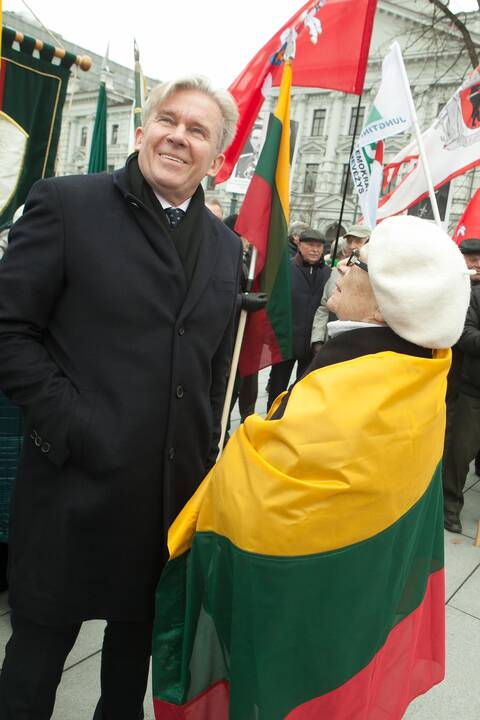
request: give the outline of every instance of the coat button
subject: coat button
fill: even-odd
[[[168,451],[168,456],[169,460],[173,461],[175,457],[175,451],[173,447],[170,447]]]
[[[42,453],[46,454],[50,451],[51,447],[49,442],[48,441],[44,441],[41,446],[40,449]]]
[[[35,440],[37,437],[38,436],[36,430],[32,430],[31,435],[30,433],[30,438],[35,441]]]
[[[185,334],[185,330],[184,326],[180,326],[178,329],[178,335],[183,336]]]
[[[184,394],[184,390],[182,386],[180,385],[178,385],[176,389],[176,397],[180,399],[183,398]]]
[[[34,440],[35,445],[36,447],[40,447],[42,443],[42,440],[38,434],[37,434]]]

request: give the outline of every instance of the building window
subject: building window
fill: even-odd
[[[326,109],[316,109],[313,114],[313,118],[311,134],[313,136],[318,136],[323,135],[325,126],[326,114]]]
[[[111,145],[116,145],[118,142],[118,135],[119,125],[117,124],[113,124],[111,128]]]
[[[343,165],[342,179],[341,186],[341,194],[343,195],[345,188],[345,184],[347,184],[346,195],[351,195],[353,191],[352,177],[351,175],[349,162]]]
[[[215,188],[215,178],[211,176],[207,176],[206,183],[206,189],[209,190],[214,190]]]
[[[80,141],[80,145],[81,147],[85,147],[87,143],[87,128],[88,127],[84,126],[81,128]]]
[[[316,187],[317,179],[319,168],[319,164],[306,164],[306,169],[304,183],[304,193],[314,193]]]
[[[437,112],[436,116],[438,117],[440,113],[443,109],[444,108],[446,103],[444,102],[442,102],[437,104]]]
[[[351,114],[348,134],[351,136],[354,134],[355,127],[357,115],[358,112],[358,123],[356,132],[357,136],[363,127],[365,116],[365,106],[351,108]]]
[[[114,169],[114,165],[109,164],[107,167],[107,172],[109,173],[113,173],[115,168]]]

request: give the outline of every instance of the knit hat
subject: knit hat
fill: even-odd
[[[382,221],[372,232],[368,247],[368,266],[370,282],[380,311],[388,325],[401,337],[413,343],[428,348],[447,348],[454,344],[462,333],[470,298],[470,273],[458,248],[446,233],[433,223],[414,216],[395,216]]]
[[[360,224],[354,224],[344,233],[344,237],[347,236],[352,236],[357,238],[367,240],[370,236],[371,230],[365,226]]]

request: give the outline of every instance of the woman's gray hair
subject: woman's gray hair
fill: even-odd
[[[218,152],[222,153],[231,143],[235,135],[239,114],[236,103],[232,95],[226,90],[221,89],[215,90],[211,85],[208,79],[202,76],[182,77],[174,81],[163,82],[152,89],[142,110],[142,122],[144,127],[158,106],[168,97],[179,90],[197,90],[210,97],[218,106],[221,112],[223,120],[217,143]]]

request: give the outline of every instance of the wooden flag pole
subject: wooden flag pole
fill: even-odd
[[[219,452],[217,458],[217,462],[221,455],[225,439],[228,420],[230,413],[230,408],[236,376],[247,317],[247,310],[241,310],[239,320],[227,387],[221,422],[221,434],[219,444]],[[255,271],[257,256],[257,248],[253,246],[247,282],[247,292],[251,292]]]
[[[394,42],[396,54],[397,52],[399,64],[404,82],[415,133],[420,156],[434,216],[435,221],[438,227],[442,228],[442,224],[432,180],[429,166],[428,166],[426,154],[416,113],[416,111],[407,74],[399,44]]]

